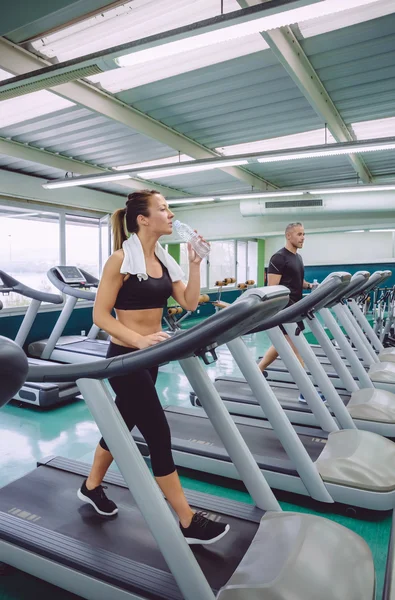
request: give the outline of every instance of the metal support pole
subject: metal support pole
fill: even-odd
[[[45,346],[40,358],[45,359],[49,359],[56,345],[59,340],[77,302],[77,298],[70,296],[67,299],[63,309],[59,316],[54,328]]]
[[[378,357],[373,347],[369,342],[363,330],[360,326],[357,320],[352,312],[348,308],[345,304],[341,304],[341,308],[346,318],[348,319],[360,338],[363,345],[368,351],[372,361],[368,364],[372,364],[372,362],[379,362]]]
[[[276,327],[268,331],[268,335],[296,384],[298,388],[305,398],[319,425],[324,431],[328,432],[337,431],[338,427],[327,409],[308,375],[300,363],[290,345],[279,328]]]
[[[286,323],[284,327],[302,357],[313,377],[327,401],[327,402],[337,419],[340,425],[344,429],[356,429],[354,422],[346,408],[337,391],[328,377],[324,369],[311,348],[303,334],[299,335],[295,335],[294,330],[294,326]]]
[[[310,329],[325,353],[333,367],[340,377],[345,385],[347,390],[351,393],[360,389],[352,376],[340,354],[333,345],[325,332],[325,331],[321,324],[315,316],[314,318],[309,321]]]
[[[123,420],[110,394],[103,381],[80,379],[77,383],[90,411],[98,426],[132,494],[134,499],[161,551],[163,556],[176,580],[184,598],[188,600],[215,600],[215,596],[199,566],[180,529],[176,520],[171,512]]]
[[[342,331],[329,309],[325,308],[319,311],[323,319],[326,326],[332,333],[338,343],[341,350],[351,366],[352,371],[359,381],[361,388],[375,388],[361,362]]]
[[[179,360],[180,365],[184,372],[218,435],[252,498],[257,506],[264,510],[281,511],[281,508],[263,474],[260,470],[248,447],[223,403],[213,383],[206,373],[197,356]]]
[[[353,298],[349,302],[349,307],[360,326],[364,331],[366,335],[377,352],[380,352],[384,350],[384,346],[383,345],[374,331],[366,317],[363,313],[358,304]]]
[[[42,301],[36,299],[32,299],[25,314],[25,316],[23,320],[15,338],[15,342],[22,348],[30,331]]]
[[[361,337],[362,334],[358,326],[359,331],[358,331],[348,315],[349,311],[344,305],[338,305],[333,307],[333,310],[336,316],[348,335],[352,343],[361,357],[366,366],[370,366],[373,362],[377,362],[379,360],[374,352],[374,359],[368,347],[368,344],[366,337],[363,341]]]
[[[295,466],[303,483],[311,496],[317,500],[325,502],[334,502],[327,489],[317,469],[288,419],[269,384],[263,376],[243,340],[239,338],[227,343],[229,349],[252,391],[263,410],[265,415],[284,448],[289,458]]]

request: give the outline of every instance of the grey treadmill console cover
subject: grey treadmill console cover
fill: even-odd
[[[375,433],[367,431],[352,429],[354,430],[343,430],[330,433],[324,449],[315,463],[321,476],[325,482],[376,492],[387,492],[395,490],[395,443]]]
[[[349,402],[347,408],[352,418],[369,421],[385,423],[395,423],[395,396],[392,392],[385,390],[373,388],[365,388],[353,392]]]
[[[281,513],[266,513],[262,519],[260,526],[247,552],[227,584],[219,592],[217,600],[369,600],[373,600],[375,585],[375,574],[372,556],[369,548],[365,541],[353,532],[334,522],[317,516],[287,512]]]

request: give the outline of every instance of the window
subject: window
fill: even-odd
[[[238,240],[237,243],[237,272],[236,279],[238,283],[242,283],[247,281],[247,242]]]
[[[48,292],[57,292],[48,279],[46,274],[49,269],[59,263],[59,218],[57,213],[37,211],[0,206],[0,268],[26,285],[35,289]],[[31,300],[18,294],[11,293],[0,298],[5,308],[25,306],[29,304]]]
[[[258,274],[258,241],[248,241],[247,246],[247,279],[254,280],[257,284]]]
[[[209,287],[214,288],[217,281],[222,280],[225,278],[236,277],[235,250],[235,241],[216,241],[211,243],[211,249],[209,257]],[[228,288],[235,286],[231,284]]]
[[[67,214],[66,217],[66,264],[79,267],[85,270],[95,277],[99,277],[100,234],[99,219],[92,217],[86,217]]]
[[[180,243],[180,265],[185,274],[185,283],[188,279],[189,275],[189,263],[188,258],[187,243]],[[207,258],[204,258],[200,265],[201,289],[207,288]]]

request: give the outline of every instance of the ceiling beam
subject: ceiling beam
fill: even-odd
[[[288,26],[266,32],[261,32],[262,37],[287,71],[317,114],[324,122],[335,139],[339,142],[355,141],[319,77],[290,27]],[[362,182],[367,183],[371,182],[373,178],[363,160],[356,155],[348,155],[347,157]],[[241,8],[246,8],[254,4],[255,0],[237,0]]]
[[[109,94],[82,81],[74,81],[51,88],[50,91],[77,104],[125,125],[182,153],[196,159],[218,157],[219,154],[145,114],[127,105]],[[50,63],[0,37],[0,67],[14,75],[19,75],[39,69],[50,64]],[[277,187],[264,179],[251,173],[242,167],[228,167],[221,170],[242,181],[253,188],[258,190],[277,189]]]
[[[0,138],[0,153],[12,157],[59,169],[81,175],[91,175],[109,173],[117,173],[110,169],[99,168],[84,162],[53,153],[18,142]],[[184,197],[190,195],[180,190],[157,184],[154,182],[137,178],[130,178],[132,179],[118,181],[117,184],[125,187],[125,194],[130,193],[131,191],[149,188],[154,188],[162,194],[173,198]]]

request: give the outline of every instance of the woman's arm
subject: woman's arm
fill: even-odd
[[[181,281],[173,282],[172,296],[181,307],[189,311],[195,311],[198,305],[200,293],[200,264],[202,261],[201,257],[193,250],[190,244],[188,244],[189,270],[189,275],[188,284],[186,285]]]

